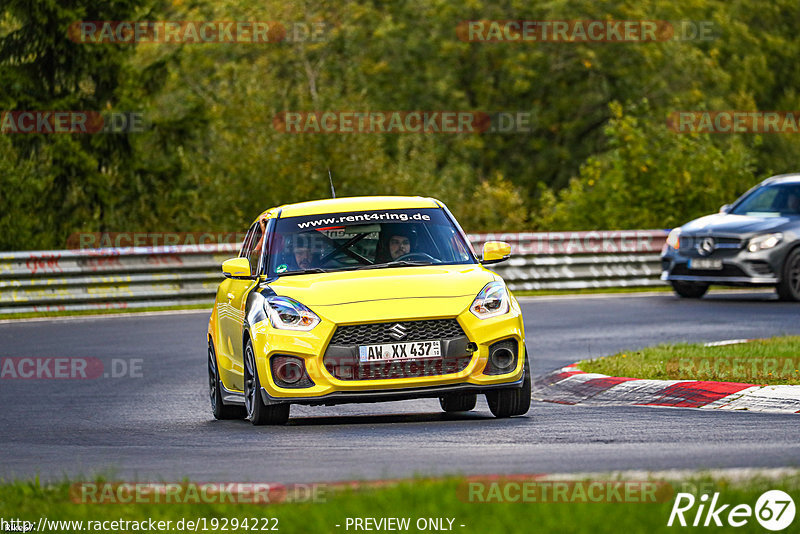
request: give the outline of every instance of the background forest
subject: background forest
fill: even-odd
[[[85,110],[143,112],[147,122],[143,132],[126,134],[0,135],[0,250],[63,248],[72,232],[241,231],[266,207],[329,196],[327,168],[333,172],[338,196],[393,194],[434,196],[446,202],[468,232],[668,228],[717,209],[767,175],[798,170],[800,134],[678,134],[667,128],[667,116],[675,110],[800,110],[799,38],[800,4],[796,1],[687,0],[683,2],[568,0],[542,2],[499,0],[410,0],[405,2],[202,0],[3,0],[0,10],[0,110]],[[284,110],[393,110],[526,111],[533,117],[531,132],[512,134],[284,134],[273,127],[273,117]],[[270,20],[326,24],[323,40],[258,44],[80,44],[68,39],[69,24],[81,20]],[[711,21],[714,39],[627,43],[481,43],[460,41],[455,29],[461,21],[479,19],[582,19]]]

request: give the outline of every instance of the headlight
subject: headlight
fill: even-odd
[[[677,228],[670,231],[666,240],[666,244],[672,248],[677,250],[680,246],[680,241],[679,237],[681,232],[679,228]]]
[[[480,319],[485,319],[502,315],[508,312],[510,308],[510,298],[504,283],[497,281],[489,283],[482,289],[473,302],[470,307],[471,312]]]
[[[288,297],[273,296],[266,299],[265,310],[272,326],[277,329],[286,330],[309,331],[313,329],[316,325],[320,323],[320,318],[304,305]]]
[[[747,248],[749,252],[756,252],[760,250],[769,249],[774,247],[781,242],[783,236],[782,233],[775,233],[771,234],[767,234],[751,238]]]

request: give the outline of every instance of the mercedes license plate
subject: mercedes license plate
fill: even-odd
[[[699,258],[695,259],[690,259],[688,264],[689,269],[698,270],[721,270],[723,267],[722,261],[715,259],[706,259]]]

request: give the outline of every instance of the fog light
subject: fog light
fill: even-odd
[[[276,366],[276,377],[280,380],[286,383],[291,384],[297,383],[303,377],[303,367],[296,361],[287,359],[287,360],[281,363]]]
[[[483,374],[492,375],[506,374],[512,372],[517,367],[518,359],[518,342],[511,338],[491,344],[488,351],[488,359]]]
[[[312,387],[314,383],[310,378],[307,373],[304,360],[297,357],[280,355],[271,357],[271,364],[273,379],[279,387],[296,388]]]
[[[497,349],[490,355],[493,366],[499,370],[510,370],[515,362],[515,355],[507,348],[502,347]]]

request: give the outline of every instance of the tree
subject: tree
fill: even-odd
[[[605,129],[610,148],[607,152],[589,158],[567,188],[556,193],[546,188],[542,193],[540,208],[533,221],[536,227],[545,229],[578,230],[650,228],[668,228],[680,225],[691,219],[716,211],[722,204],[729,203],[754,184],[752,155],[739,138],[730,137],[722,147],[717,146],[708,134],[683,134],[672,132],[665,127],[665,121],[654,121],[647,100],[625,112],[619,103],[612,103],[609,108],[613,117]]]

